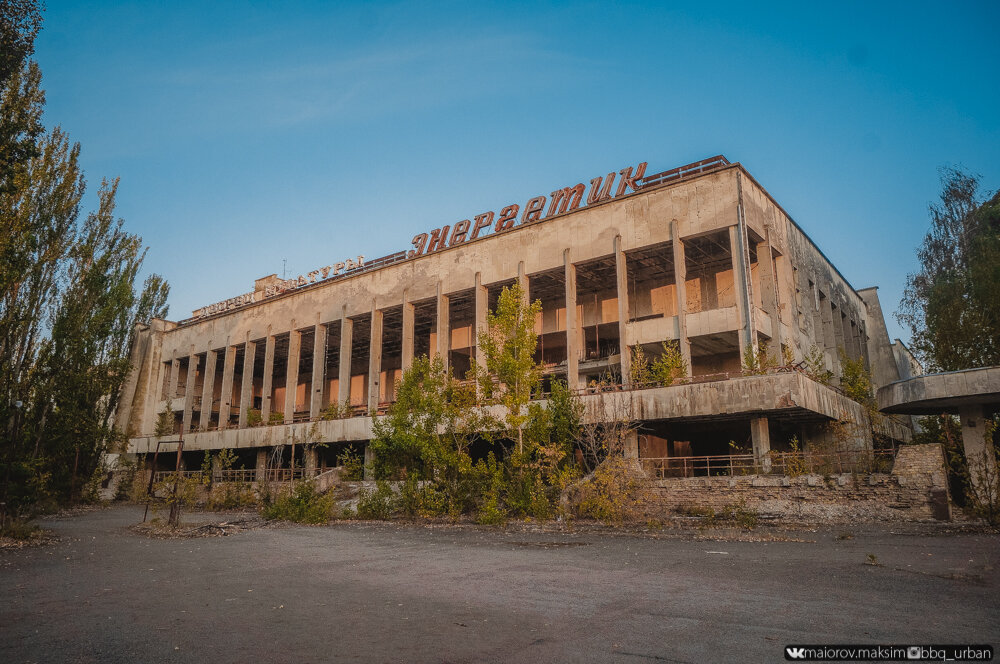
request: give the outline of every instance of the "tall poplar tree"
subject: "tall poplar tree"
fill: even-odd
[[[130,369],[128,358],[135,323],[166,314],[167,284],[156,274],[147,278],[142,294],[135,293],[135,282],[145,254],[140,237],[125,231],[123,221],[114,217],[118,180],[102,182],[97,210],[81,220],[78,208],[86,186],[79,164],[79,149],[59,127],[45,134],[40,122],[44,101],[38,65],[27,60],[39,23],[37,3],[16,1],[0,4],[0,228],[0,502],[6,510],[0,517],[23,515],[39,502],[59,503],[78,498],[100,462],[101,454],[121,438],[112,425],[119,393]]]

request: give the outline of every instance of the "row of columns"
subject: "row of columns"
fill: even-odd
[[[567,378],[571,387],[579,386],[580,337],[577,329],[577,277],[571,248],[564,249],[567,364]],[[621,237],[616,235],[614,243],[622,381],[627,387],[631,382],[627,264]],[[684,245],[675,219],[670,225],[675,276],[677,334],[680,351],[687,365],[691,367],[691,350],[686,321],[686,262]],[[746,239],[737,225],[729,227],[735,281],[738,291],[737,305],[741,321],[746,321],[740,333],[741,347],[752,343],[752,314],[747,303],[752,301],[749,290],[749,275],[738,279],[749,268],[746,262]],[[322,410],[328,336],[328,325],[318,323],[311,327],[314,337],[313,360],[308,401],[310,418],[317,418]],[[372,301],[367,403],[370,410],[376,408],[379,400],[384,312]],[[354,322],[344,310],[341,320],[337,402],[342,403],[350,399]],[[302,331],[295,329],[293,320],[289,339],[283,411],[286,424],[293,419],[298,381]],[[247,339],[245,343],[238,421],[239,428],[247,426],[247,414],[252,406],[252,390],[258,342]],[[450,345],[449,297],[439,281],[436,296],[436,352],[447,364]],[[265,341],[261,412],[262,419],[267,422],[275,405],[271,403],[276,335],[269,329]],[[481,367],[484,362],[478,343],[479,333],[487,329],[488,289],[482,284],[481,273],[476,273],[474,292],[475,325],[474,334],[475,362]],[[227,428],[230,419],[236,345],[227,345],[225,349],[219,428]],[[415,310],[408,292],[404,291],[402,306],[402,367],[404,371],[413,365]],[[210,421],[217,358],[215,350],[206,354],[200,426],[206,428]],[[765,310],[772,315],[772,331],[778,331],[776,281],[771,260],[762,260]],[[186,432],[190,427],[194,392],[192,379],[186,383],[183,426]],[[527,299],[530,290],[529,279],[522,260],[518,265],[518,276]],[[170,394],[176,393],[179,360],[175,358],[171,365]],[[189,373],[193,379],[200,358],[193,349],[189,357]],[[768,258],[772,249],[766,240],[758,249]]]

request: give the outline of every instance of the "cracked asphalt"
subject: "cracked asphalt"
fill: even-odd
[[[142,519],[142,507],[122,506],[41,521],[60,538],[48,546],[0,551],[0,662],[290,662],[711,662],[784,661],[783,645],[794,643],[990,643],[1000,642],[1000,535],[977,533],[950,533],[928,526],[854,526],[795,531],[758,531],[787,541],[742,541],[699,539],[714,532],[689,530],[623,535],[592,528],[568,532],[519,526],[503,530],[411,524],[346,523],[317,527],[291,525],[251,530],[224,537],[155,540],[128,529]],[[187,521],[226,520],[233,516],[192,513]]]

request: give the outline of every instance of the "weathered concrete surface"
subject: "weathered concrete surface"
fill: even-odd
[[[603,418],[614,420],[626,413],[639,422],[688,418],[710,418],[725,414],[800,415],[805,418],[866,422],[868,416],[860,404],[798,372],[790,372],[757,376],[748,376],[718,381],[686,384],[621,392],[608,392],[581,396],[589,417],[603,413]],[[372,417],[365,416],[346,419],[189,433],[184,436],[185,450],[220,449],[238,449],[321,440],[325,442],[363,441],[372,438]],[[909,441],[911,435],[909,428],[887,418],[880,418],[875,427],[897,440]],[[154,452],[157,438],[150,436],[130,439],[129,452],[140,454]],[[501,407],[492,407],[489,412],[499,418],[505,413]]]
[[[780,533],[799,542],[692,541],[688,536],[658,539],[585,533],[555,533],[355,524],[253,531],[230,537],[180,540],[151,540],[123,531],[141,518],[141,508],[118,508],[46,523],[62,535],[62,542],[46,548],[0,552],[0,626],[0,662],[292,662],[634,662],[638,661],[715,662],[782,661],[786,643],[997,643],[1000,614],[996,535],[921,536],[904,526],[891,533],[852,526],[853,539],[837,540],[843,529]],[[864,564],[871,553],[882,566]]]
[[[944,454],[940,444],[902,446],[896,458],[891,473],[836,473],[832,471],[792,476],[761,475],[672,478],[647,481],[644,486],[643,514],[645,518],[666,519],[692,509],[721,511],[726,508],[743,507],[766,517],[789,518],[813,522],[817,521],[846,523],[872,521],[951,520],[951,511]]]
[[[837,368],[839,346],[855,358],[868,348],[867,328],[885,330],[868,319],[877,315],[787,214],[741,165],[722,163],[717,169],[627,193],[625,187],[612,198],[491,233],[468,241],[452,239],[441,249],[325,281],[298,280],[302,287],[258,301],[176,324],[157,321],[142,331],[133,358],[137,370],[126,386],[120,424],[132,435],[131,451],[144,452],[149,441],[134,436],[150,434],[161,411],[182,412],[181,427],[185,434],[224,426],[239,382],[240,434],[189,436],[188,450],[279,445],[273,436],[297,434],[298,429],[245,431],[247,411],[258,403],[264,422],[271,412],[282,412],[288,424],[307,411],[314,417],[332,400],[373,407],[388,399],[398,368],[411,362],[416,324],[412,304],[436,302],[435,314],[420,324],[433,325],[428,346],[449,361],[448,352],[471,350],[473,328],[482,329],[488,291],[519,277],[527,283],[543,275],[555,280],[537,325],[540,335],[563,334],[572,357],[550,363],[557,374],[569,373],[573,383],[588,376],[579,372],[578,342],[586,345],[584,327],[617,322],[621,352],[599,347],[594,326],[594,349],[605,368],[618,367],[628,383],[629,346],[677,339],[696,376],[739,371],[739,361],[755,329],[775,353],[786,351],[798,362],[816,345],[825,350],[829,367]],[[336,375],[326,375],[326,364],[305,362],[299,373],[300,335],[339,331],[339,349],[314,343],[312,357],[337,355]],[[577,268],[588,270],[614,268],[586,287],[586,296],[571,313],[565,306],[582,294],[573,290]],[[321,425],[324,442],[367,439],[356,425]],[[471,296],[476,302],[474,320],[451,323],[449,305]],[[214,370],[218,353],[232,356],[243,351],[243,372]],[[823,396],[817,414],[838,419],[845,409]],[[405,340],[397,354],[382,353],[383,336]],[[751,412],[724,403],[717,416]],[[272,277],[254,284],[263,299]],[[184,391],[178,395],[180,362],[184,362]],[[267,349],[263,358],[252,356],[261,343]],[[693,398],[712,391],[706,388],[691,390]],[[672,403],[651,410],[674,411]],[[600,321],[593,320],[600,299]],[[186,385],[200,385],[197,395]]]
[[[878,390],[877,397],[879,407],[883,412],[925,415],[934,415],[946,412],[957,414],[962,406],[981,405],[995,408],[1000,407],[1000,366],[922,375],[888,384]]]

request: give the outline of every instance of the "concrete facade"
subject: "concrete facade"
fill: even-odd
[[[663,341],[677,343],[690,368],[691,382],[666,388],[635,390],[633,414],[656,444],[647,454],[728,454],[717,442],[725,438],[747,443],[758,456],[795,438],[802,444],[823,438],[822,425],[841,419],[868,428],[863,408],[790,368],[783,374],[743,377],[741,369],[748,348],[763,346],[775,358],[790,357],[794,366],[817,346],[831,371],[839,371],[840,351],[871,366],[879,385],[898,378],[876,293],[856,291],[799,227],[742,166],[717,158],[651,176],[631,178],[631,167],[612,196],[613,174],[593,180],[585,200],[583,184],[554,192],[546,215],[546,196],[531,198],[522,216],[501,227],[506,207],[494,230],[468,240],[469,220],[414,238],[416,250],[383,257],[328,280],[300,277],[294,288],[281,293],[275,276],[256,280],[254,292],[198,311],[195,317],[177,322],[155,320],[140,331],[132,354],[134,369],[124,392],[118,423],[129,434],[131,453],[148,451],[158,412],[174,411],[176,432],[185,434],[185,448],[259,450],[292,442],[363,443],[370,437],[371,417],[393,401],[395,383],[416,356],[439,354],[459,377],[480,361],[476,338],[503,287],[520,278],[531,300],[540,300],[538,360],[543,363],[548,381],[559,377],[583,392],[601,377],[630,390],[630,350],[640,344],[649,358],[660,354]],[[890,438],[907,439],[908,429],[888,419],[874,424]],[[853,440],[852,445],[871,446],[871,435]]]

